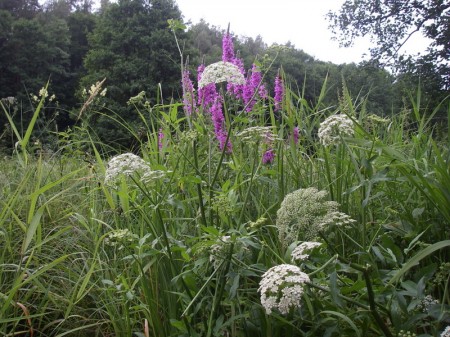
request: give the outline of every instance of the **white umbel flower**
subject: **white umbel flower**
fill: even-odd
[[[353,219],[348,215],[342,212],[336,211],[337,212],[332,212],[326,215],[323,220],[320,224],[320,228],[323,229],[327,227],[336,226],[341,227],[343,228],[352,226],[357,221]]]
[[[327,201],[327,191],[320,191],[313,187],[305,189],[300,189],[286,195],[277,212],[277,217],[276,224],[281,242],[286,247],[298,239],[305,240],[309,240],[314,239],[322,228],[322,224],[329,214],[337,211],[339,204],[334,201]]]
[[[342,114],[338,114],[327,117],[321,124],[318,131],[318,135],[321,143],[325,146],[333,145],[334,144],[338,144],[341,136],[353,136],[354,132],[354,128],[353,121],[347,116]]]
[[[292,260],[297,261],[302,261],[306,260],[309,256],[310,255],[305,252],[308,252],[317,247],[321,245],[321,243],[317,242],[308,242],[308,241],[302,243],[295,248],[292,252],[291,257],[292,255]]]
[[[127,153],[118,155],[110,159],[107,166],[105,177],[105,184],[110,185],[116,183],[120,176],[130,176],[136,173],[141,177],[150,174],[151,171],[149,166],[143,159],[136,155],[132,153]]]
[[[299,308],[301,307],[301,300],[304,289],[306,283],[310,281],[309,276],[305,273],[301,271],[299,267],[287,264],[283,264],[271,268],[263,274],[258,291],[261,295],[261,303],[267,314],[271,314],[274,309],[278,309],[281,314],[289,314],[290,309]]]
[[[226,82],[236,84],[241,84],[241,85],[245,83],[245,79],[239,68],[235,65],[229,62],[220,61],[209,65],[206,67],[201,75],[201,78],[198,84],[199,88],[201,88],[211,83],[217,83]]]
[[[439,300],[435,299],[430,295],[426,295],[417,306],[418,309],[425,313],[429,313],[428,312],[432,306],[439,304]]]
[[[246,129],[240,132],[236,135],[239,138],[243,141],[250,142],[256,142],[263,141],[267,143],[271,143],[277,139],[276,135],[273,132],[273,131],[272,127],[253,126],[255,127],[249,127]]]
[[[443,332],[441,333],[440,337],[450,337],[450,326],[447,326]]]
[[[215,269],[218,269],[224,259],[229,252],[230,248],[231,243],[232,244],[230,236],[223,236],[218,239],[217,244],[213,244],[210,248],[210,260],[213,264]]]

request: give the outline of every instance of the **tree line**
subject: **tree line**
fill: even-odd
[[[180,54],[173,35],[168,26],[168,20],[184,20],[175,0],[120,0],[116,2],[102,0],[99,7],[95,9],[93,0],[50,0],[42,4],[35,0],[0,0],[0,97],[8,108],[18,126],[25,125],[36,105],[35,98],[40,89],[48,83],[48,92],[55,97],[42,112],[39,122],[42,128],[51,124],[55,130],[63,130],[74,125],[77,121],[86,90],[99,81],[106,79],[104,83],[107,93],[102,99],[104,113],[91,116],[91,124],[103,141],[124,137],[108,116],[112,111],[132,125],[139,127],[139,116],[134,106],[127,104],[129,99],[144,91],[151,104],[178,101],[181,96]],[[267,82],[271,83],[278,71],[283,70],[294,91],[302,92],[303,98],[311,102],[316,102],[326,80],[328,90],[322,102],[324,107],[338,104],[343,82],[353,97],[366,98],[365,107],[370,113],[381,115],[388,114],[404,106],[407,94],[416,90],[420,82],[425,101],[429,104],[437,104],[447,92],[442,83],[442,69],[421,59],[422,64],[418,67],[408,59],[395,73],[385,70],[382,63],[375,58],[371,61],[358,64],[334,64],[318,60],[289,43],[283,46],[268,46],[259,35],[255,38],[239,36],[237,31],[233,41],[248,70],[255,61],[263,67],[271,63],[271,68],[267,70]],[[207,64],[220,60],[223,29],[202,21],[176,33],[187,66],[195,77],[197,66],[203,62]],[[7,120],[2,112],[0,119],[0,146],[12,146],[12,132]]]

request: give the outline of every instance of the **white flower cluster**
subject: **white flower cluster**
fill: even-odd
[[[94,85],[93,83],[87,92],[85,88],[84,87],[82,94],[84,96],[90,95],[88,96],[93,98],[99,94],[99,95],[103,97],[105,96],[107,92],[107,88],[105,88],[101,91],[100,91],[102,86],[105,81],[105,80],[101,81],[97,81]]]
[[[145,101],[145,91],[141,91],[138,95],[132,97],[127,101],[127,105],[136,105],[140,103]]]
[[[333,145],[334,144],[338,144],[341,136],[352,136],[354,133],[354,128],[353,121],[347,116],[342,114],[338,114],[327,117],[321,124],[318,131],[318,135],[321,143],[325,146]]]
[[[413,337],[418,336],[414,333],[411,333],[410,331],[400,330],[397,337]]]
[[[283,264],[271,268],[263,274],[258,291],[261,295],[261,304],[265,309],[267,314],[271,314],[274,309],[278,309],[283,314],[288,314],[291,308],[301,308],[301,299],[306,283],[310,281],[309,276],[305,273],[301,271],[299,267],[287,264]]]
[[[425,313],[427,313],[429,309],[430,306],[434,305],[439,304],[439,302],[438,300],[433,298],[431,295],[426,295],[417,306],[418,309]]]
[[[210,262],[213,263],[215,270],[219,267],[223,260],[229,252],[231,241],[230,242],[231,237],[229,236],[223,236],[218,239],[216,244],[213,244],[210,248]]]
[[[441,334],[440,337],[450,337],[450,326],[447,326]]]
[[[118,247],[119,249],[120,250],[124,248],[124,245],[130,244],[138,239],[138,236],[127,229],[119,229],[113,231],[108,234],[104,241],[105,245],[107,245],[113,247]]]
[[[12,105],[14,104],[17,103],[17,101],[15,97],[9,96],[10,97],[2,98],[1,101],[3,101],[5,104]]]
[[[48,92],[46,88],[44,87],[42,87],[39,92],[39,96],[42,97],[46,98],[47,96],[48,98]]]
[[[324,229],[326,227],[333,225],[341,227],[347,227],[357,222],[348,215],[342,212],[336,211],[335,212],[331,212],[326,215],[323,219],[323,220],[319,225],[320,229]]]
[[[322,227],[321,225],[329,214],[337,211],[339,204],[334,201],[326,201],[327,191],[320,191],[313,187],[305,189],[300,189],[286,195],[277,213],[276,225],[278,230],[280,240],[285,247],[299,239],[308,240],[315,238]]]
[[[145,172],[141,179],[141,181],[148,184],[156,181],[161,179],[165,177],[167,173],[171,173],[173,171],[169,171],[155,170],[150,170],[146,172]]]
[[[246,129],[240,132],[235,136],[240,137],[242,141],[253,142],[255,143],[259,141],[263,141],[267,143],[271,143],[277,139],[275,134],[273,133],[272,128],[273,127],[266,127],[257,126],[253,127],[249,127]]]
[[[49,94],[47,89],[45,88],[47,87],[42,87],[39,91],[38,97],[37,95],[30,94],[30,95],[33,100],[33,101],[38,102],[43,98],[45,99],[47,98]],[[54,100],[56,97],[54,93],[49,99],[50,102]]]
[[[104,88],[101,92],[100,90],[103,83],[102,81],[97,81],[95,84],[91,85],[91,86],[88,92],[90,96],[95,96],[98,94],[103,97],[106,95],[107,89],[108,88]]]
[[[118,155],[110,159],[107,166],[105,177],[105,184],[110,185],[116,183],[118,179],[122,176],[130,176],[136,173],[141,177],[145,177],[147,175],[151,172],[150,168],[144,160],[138,156],[132,153],[127,153]]]
[[[293,261],[303,261],[309,258],[309,254],[305,253],[308,252],[317,247],[321,245],[323,243],[315,242],[310,242],[306,241],[297,246],[292,252],[291,256]]]
[[[229,62],[220,61],[207,66],[202,73],[201,78],[198,84],[199,88],[201,88],[211,83],[216,83],[227,82],[235,84],[241,84],[241,85],[245,83],[245,79],[239,68],[235,65]]]

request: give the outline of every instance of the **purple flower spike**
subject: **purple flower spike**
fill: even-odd
[[[227,92],[233,95],[237,99],[243,99],[243,92],[245,85],[246,84],[240,84],[228,83],[227,86]],[[245,77],[245,73],[244,64],[242,59],[236,56],[232,59],[231,63],[237,66],[241,72],[244,77]]]
[[[222,44],[223,51],[222,60],[225,62],[231,62],[233,61],[235,57],[234,50],[233,42],[230,34],[226,33],[223,37]]]
[[[275,95],[274,99],[275,105],[274,110],[277,111],[281,109],[282,101],[283,100],[284,88],[282,80],[280,76],[278,74],[275,79]]]
[[[198,66],[197,71],[197,82],[199,82],[201,78],[203,72],[205,68],[205,66],[206,65],[202,64]]]
[[[216,89],[216,87],[214,83],[210,84],[198,89],[198,92],[197,103],[205,109],[207,107],[211,106],[217,94]],[[197,72],[197,82],[200,82],[204,69],[205,71],[205,66],[206,65],[202,64],[198,67]]]
[[[213,104],[214,100],[218,93],[217,92],[216,85],[213,83],[207,85],[202,88],[199,88],[198,93],[198,104],[202,106],[204,108],[202,109],[207,109],[209,107]]]
[[[256,101],[255,97],[253,97],[256,90],[258,90],[257,95],[264,99],[267,95],[267,91],[263,83],[261,83],[262,75],[260,71],[254,63],[253,65],[250,78],[247,79],[247,82],[243,90],[243,94],[244,104],[248,104],[246,111],[249,112],[252,110],[254,105],[255,105]]]
[[[293,139],[295,144],[298,144],[299,138],[299,129],[297,125],[295,128],[294,126],[293,133]]]
[[[275,157],[275,153],[273,149],[268,149],[263,155],[262,159],[262,163],[265,164],[269,164],[273,163]]]
[[[190,78],[190,73],[188,70],[184,70],[183,73],[182,79],[183,101],[183,108],[186,114],[187,115],[191,115],[194,110],[195,112],[196,101],[194,95],[194,89],[193,84]]]
[[[222,110],[222,105],[221,96],[217,95],[210,109],[212,121],[213,121],[214,129],[216,137],[219,142],[219,146],[222,151],[226,145],[227,151],[226,149],[227,154],[232,152],[232,146],[229,140],[226,144],[228,134],[225,129],[225,119]]]

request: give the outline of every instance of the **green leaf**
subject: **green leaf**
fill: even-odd
[[[348,323],[349,326],[355,331],[356,335],[356,336],[360,337],[362,335],[357,327],[349,317],[341,313],[334,311],[322,311],[321,314],[326,314],[335,316],[342,319],[343,320]]]
[[[342,307],[343,304],[341,298],[339,297],[340,293],[339,287],[337,283],[337,274],[335,270],[330,276],[330,285],[331,295],[333,299],[333,301],[337,306]]]
[[[42,216],[44,211],[45,205],[39,208],[36,212],[32,218],[30,223],[27,229],[25,239],[22,245],[21,254],[24,255],[34,237],[40,223],[40,220]]]
[[[445,240],[436,243],[427,247],[420,251],[415,255],[406,263],[403,266],[400,270],[399,269],[387,284],[390,285],[396,282],[407,272],[413,267],[417,265],[420,261],[429,255],[436,251],[450,246],[450,240]]]

